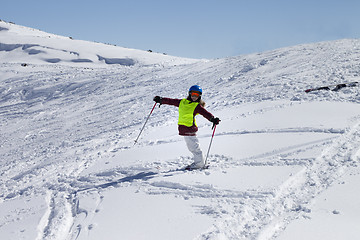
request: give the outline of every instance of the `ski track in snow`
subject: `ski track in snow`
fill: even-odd
[[[37,63],[22,67],[16,62],[1,62],[0,111],[0,143],[2,159],[0,163],[0,205],[36,197],[43,199],[44,203],[35,207],[0,215],[0,230],[24,219],[34,211],[43,213],[36,226],[34,239],[87,239],[97,226],[94,220],[106,198],[106,193],[112,190],[132,187],[149,196],[171,196],[185,200],[200,199],[207,203],[192,206],[198,214],[208,216],[214,221],[207,231],[198,233],[197,239],[275,239],[294,220],[302,216],[306,218],[311,211],[311,202],[318,195],[327,189],[345,173],[358,165],[360,144],[360,118],[358,113],[347,113],[342,104],[358,104],[360,100],[357,88],[344,89],[341,93],[327,92],[302,93],[313,83],[328,85],[349,78],[358,79],[360,62],[358,56],[360,49],[358,41],[346,40],[312,45],[302,45],[258,54],[215,60],[159,60],[153,64],[146,62],[142,63],[127,57],[107,57],[99,55],[94,58],[108,66],[100,65],[77,67],[48,63],[57,62],[88,63],[88,58],[65,60],[53,57],[43,59],[46,63]],[[176,129],[169,131],[176,123],[176,108],[162,106],[154,112],[137,145],[133,147],[133,142],[146,117],[154,95],[177,97],[194,83],[194,78],[204,89],[210,111],[223,117],[214,141],[225,145],[216,149],[216,143],[209,157],[210,169],[199,171],[184,172],[180,168],[191,162],[191,158],[184,155],[167,157],[154,155],[150,160],[139,159],[131,155],[157,147],[165,149],[176,144],[183,144],[181,138],[177,137]],[[243,168],[258,168],[263,167],[293,167],[293,171],[284,182],[277,186],[253,186],[242,189],[235,189],[200,181],[202,177],[222,176]],[[310,120],[305,123],[289,118],[266,122],[265,116],[269,118],[281,113],[287,116],[304,110],[303,105],[329,103],[313,108],[321,113],[309,111],[308,115],[325,114],[335,109],[352,117],[345,122],[314,123]],[[258,151],[243,149],[244,153],[240,158],[237,154],[219,153],[232,141],[247,142],[242,138],[251,137],[257,140],[286,136],[295,141],[274,147],[260,147]],[[82,53],[34,44],[16,44],[0,43],[0,54],[20,52],[30,55],[42,54],[47,51],[61,51],[65,54],[79,57]],[[211,133],[203,131],[211,127],[208,122],[199,122],[199,139],[210,139]],[[120,159],[121,154],[129,154],[133,159]],[[22,229],[19,234],[25,239],[26,231]],[[9,31],[8,27],[0,27],[0,31]],[[257,123],[258,118],[267,123]],[[324,122],[329,119],[318,117]]]
[[[309,171],[302,171],[290,179],[278,190],[263,192],[256,190],[249,190],[242,192],[217,189],[209,185],[189,185],[170,182],[166,182],[166,178],[178,174],[192,174],[176,170],[161,170],[167,168],[169,163],[149,168],[141,166],[127,169],[120,168],[98,173],[78,179],[64,179],[64,182],[68,181],[68,187],[64,189],[64,193],[59,196],[53,192],[49,204],[49,211],[47,223],[43,229],[43,233],[42,237],[48,239],[59,239],[59,232],[64,232],[58,225],[60,220],[64,218],[71,219],[83,214],[87,215],[86,210],[79,209],[77,196],[83,193],[95,191],[96,192],[109,188],[118,187],[125,183],[129,183],[137,185],[142,188],[149,188],[145,191],[149,194],[171,194],[183,197],[185,199],[198,197],[199,198],[208,198],[217,203],[213,206],[208,206],[200,211],[204,214],[213,215],[215,218],[221,216],[226,219],[222,224],[208,234],[204,234],[202,237],[208,239],[217,233],[227,233],[229,238],[252,238],[257,237],[258,232],[261,230],[251,225],[256,217],[256,225],[265,226],[270,224],[275,225],[278,229],[281,224],[285,225],[291,216],[288,211],[292,212],[293,218],[305,210],[306,213],[306,208],[302,209],[302,204],[306,204],[309,199],[298,198],[304,194],[304,192],[300,191],[295,193],[294,189],[301,187],[308,197],[309,193],[306,187],[311,179],[304,180],[304,176],[313,171],[328,171],[328,167],[323,170],[319,167],[308,166],[316,162],[308,160],[312,163],[307,163]],[[223,170],[240,164],[234,161],[224,156],[211,155],[210,162],[214,163]],[[269,216],[284,216],[284,212],[286,217],[283,221],[276,219],[277,223],[269,222]],[[53,186],[49,188],[57,192],[63,188],[60,186]],[[154,182],[149,182],[150,179],[161,177],[165,180]],[[76,226],[78,233],[73,233],[73,235],[79,235],[83,226],[80,225]],[[283,212],[278,212],[281,207],[285,208]],[[304,162],[298,162],[294,164],[304,165]],[[277,165],[280,163],[268,163],[268,165]],[[186,158],[181,160],[185,162],[191,159]],[[211,174],[206,169],[204,174]],[[263,155],[263,159],[269,157]],[[235,207],[231,205],[239,205],[239,207]],[[62,211],[56,211],[58,207]],[[267,235],[271,236],[275,234],[273,233]],[[251,214],[246,212],[251,210]],[[174,162],[173,165],[179,164]],[[274,206],[272,210],[270,206]],[[63,212],[65,208],[67,211]],[[245,216],[252,216],[248,218]]]
[[[300,215],[306,215],[310,210],[307,206],[315,196],[327,188],[357,161],[355,151],[359,149],[360,128],[358,124],[347,132],[333,141],[326,143],[327,147],[323,150],[323,154],[317,158],[306,162],[296,162],[306,167],[290,178],[277,189],[270,191],[248,190],[243,192],[217,189],[210,185],[189,185],[165,181],[167,177],[179,174],[192,174],[192,172],[185,173],[177,170],[162,171],[165,166],[160,166],[158,171],[156,167],[150,169],[114,169],[110,171],[96,174],[87,178],[85,183],[95,182],[95,185],[81,186],[72,196],[88,191],[97,191],[111,187],[119,187],[123,183],[131,183],[146,189],[147,194],[170,194],[183,197],[184,199],[195,198],[209,198],[215,205],[202,208],[201,213],[225,219],[224,221],[216,225],[208,233],[204,233],[200,238],[207,239],[217,238],[223,235],[229,239],[268,239],[274,237],[285,228],[287,224]],[[239,165],[238,161],[232,162],[233,160],[223,156],[212,155],[210,162],[214,163],[224,171],[231,166]],[[148,180],[163,177],[161,181],[150,182]],[[210,174],[210,170],[204,170],[204,174]],[[268,165],[277,165],[280,163],[268,163]],[[105,183],[99,183],[101,178]],[[76,209],[75,212],[83,213]]]

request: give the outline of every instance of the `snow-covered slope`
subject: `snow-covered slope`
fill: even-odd
[[[41,64],[48,63],[57,63],[70,66],[87,66],[91,67],[107,65],[120,65],[127,66],[153,64],[170,65],[188,63],[195,60],[169,56],[162,54],[125,48],[99,43],[76,40],[69,37],[65,37],[47,33],[42,31],[4,22],[1,22],[0,32],[2,37],[0,41],[0,62],[19,62],[28,63],[28,62]]]
[[[3,239],[352,239],[359,234],[359,179],[360,137],[359,90],[357,86],[334,91],[303,92],[307,88],[360,80],[360,41],[351,39],[295,46],[262,53],[215,60],[200,60],[186,59],[101,44],[75,40],[0,21],[0,177],[0,234]],[[156,95],[178,98],[185,97],[188,89],[194,83],[203,87],[207,109],[222,120],[216,131],[209,158],[210,169],[202,171],[183,172],[177,170],[191,162],[191,158],[181,137],[177,135],[177,108],[165,105],[155,109],[137,145],[133,144],[154,103],[151,98]],[[206,153],[212,132],[210,122],[198,116],[199,137],[202,148]]]

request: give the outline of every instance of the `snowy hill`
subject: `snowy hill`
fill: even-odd
[[[214,60],[186,59],[96,43],[75,40],[0,21],[0,155],[0,234],[3,239],[300,239],[355,239],[359,236],[360,194],[360,141],[359,86],[334,91],[303,92],[308,88],[360,80],[360,40],[349,39],[290,47],[267,52]],[[183,172],[177,170],[191,162],[191,157],[182,138],[177,133],[177,109],[170,106],[156,107],[137,145],[133,144],[154,103],[151,98],[156,95],[177,98],[186,97],[188,87],[194,84],[201,84],[208,110],[222,120],[216,131],[209,158],[210,168],[202,171]],[[212,132],[210,122],[198,116],[199,137],[202,148],[206,153]]]
[[[0,32],[2,36],[0,47],[0,61],[8,63],[21,61],[28,64],[28,62],[41,64],[48,63],[58,63],[63,65],[76,66],[89,66],[93,67],[97,65],[120,65],[127,66],[153,64],[178,64],[190,62],[195,62],[192,60],[169,56],[162,54],[131,49],[98,43],[75,40],[70,37],[65,37],[47,33],[42,31],[4,22],[1,22]]]

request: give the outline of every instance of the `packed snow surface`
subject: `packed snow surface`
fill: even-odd
[[[354,86],[335,91],[316,91],[305,94],[304,89],[360,80],[360,40],[349,39],[288,47],[268,52],[221,59],[205,60],[179,58],[167,55],[72,39],[4,22],[0,22],[0,215],[0,239],[210,239],[357,239],[360,234],[360,135],[359,86]],[[222,119],[216,130],[209,156],[210,169],[183,172],[181,168],[193,162],[183,139],[177,132],[177,108],[165,105],[156,107],[136,145],[133,144],[154,104],[152,99],[155,95],[177,98],[186,97],[188,88],[196,83],[202,87],[208,111]],[[212,133],[211,123],[198,115],[199,137],[204,154],[207,152]]]

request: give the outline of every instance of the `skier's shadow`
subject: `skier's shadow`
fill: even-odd
[[[96,186],[96,188],[106,188],[110,187],[115,186],[120,183],[127,182],[132,182],[135,180],[139,180],[146,181],[158,175],[158,173],[149,171],[151,172],[141,172],[131,176],[124,177],[115,181],[103,184]]]
[[[110,187],[116,187],[118,184],[126,182],[132,182],[136,180],[147,181],[155,177],[161,176],[164,177],[170,177],[177,173],[180,173],[186,171],[183,169],[171,169],[173,170],[169,170],[162,172],[155,172],[151,171],[145,172],[145,171],[137,173],[136,174],[124,177],[117,180],[101,184],[91,186],[76,190],[71,193],[75,194],[89,190],[104,189],[106,189]]]
[[[132,182],[136,180],[139,180],[146,181],[153,178],[159,174],[160,173],[149,171],[151,172],[141,172],[134,175],[128,176],[118,179],[118,180],[102,184],[96,185],[78,190],[74,192],[77,193],[89,190],[101,189],[105,189],[111,187],[116,187],[118,184],[126,182]]]

